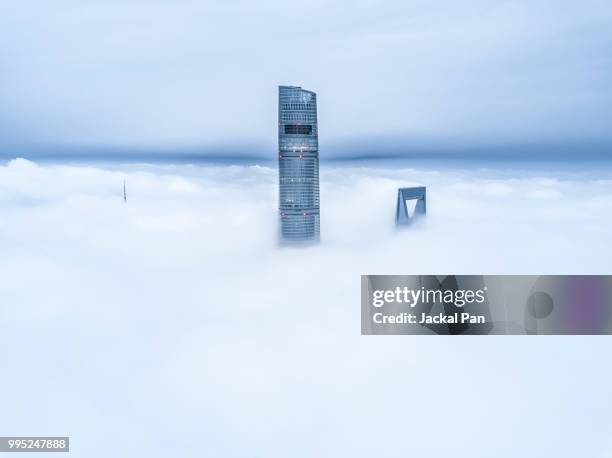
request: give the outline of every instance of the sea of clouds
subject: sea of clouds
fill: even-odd
[[[86,457],[238,456],[263,457],[545,456],[610,456],[612,434],[609,343],[606,337],[454,337],[360,336],[360,274],[609,274],[612,251],[612,177],[600,171],[552,173],[491,168],[455,169],[331,165],[321,168],[321,245],[309,248],[280,248],[277,243],[277,170],[264,166],[190,165],[42,165],[18,158],[0,166],[0,310],[2,363],[0,431],[5,435],[71,435],[71,455]],[[397,187],[424,184],[428,189],[428,216],[406,230],[397,231],[393,225]],[[125,180],[128,202],[122,201]]]

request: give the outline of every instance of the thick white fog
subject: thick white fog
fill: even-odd
[[[609,342],[606,337],[460,337],[360,336],[360,274],[480,274],[609,273],[612,250],[612,180],[589,174],[558,174],[487,169],[465,170],[402,169],[328,166],[321,170],[321,245],[307,249],[279,248],[276,243],[276,169],[259,166],[88,166],[42,165],[19,159],[0,166],[0,288],[3,360],[1,432],[5,435],[71,435],[71,455],[82,457],[242,456],[267,457],[525,456],[606,457],[612,452]],[[406,230],[396,231],[393,222],[397,186],[427,185],[428,217]],[[122,202],[125,179],[128,203]]]

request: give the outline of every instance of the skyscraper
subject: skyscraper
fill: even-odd
[[[318,131],[316,94],[298,87],[288,86],[279,86],[279,192],[280,236],[283,241],[318,241],[320,232],[319,173]]]

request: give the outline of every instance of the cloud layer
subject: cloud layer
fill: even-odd
[[[490,170],[445,170],[327,167],[322,170],[322,245],[311,249],[279,249],[276,245],[276,171],[266,167],[119,166],[115,167],[43,166],[17,159],[0,168],[1,249],[0,282],[5,376],[0,385],[5,396],[0,427],[6,434],[71,434],[74,456],[259,456],[263,457],[452,455],[465,456],[604,456],[610,435],[608,384],[610,369],[607,347],[601,338],[477,338],[360,337],[359,333],[359,275],[366,273],[609,273],[612,215],[612,180],[600,174],[559,174]],[[397,186],[427,184],[429,216],[410,230],[397,232],[392,225]],[[128,204],[122,197],[124,179],[127,185]]]

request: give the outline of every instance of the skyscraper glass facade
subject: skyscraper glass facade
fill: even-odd
[[[316,94],[298,87],[288,86],[279,86],[279,196],[280,230],[281,239],[288,241],[318,241],[320,232],[319,173],[318,131]]]

